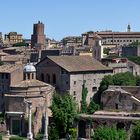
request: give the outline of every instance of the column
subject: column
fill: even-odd
[[[48,140],[48,120],[47,107],[47,95],[45,95],[45,124],[44,135],[43,140]]]
[[[45,111],[45,128],[44,132],[45,130],[43,140],[48,140],[48,119],[47,108]]]
[[[29,112],[29,116],[28,120],[29,118],[28,124],[29,130],[27,136],[28,139],[31,140],[33,139],[32,128],[32,116],[31,112],[32,104],[31,102],[27,102],[28,104]]]

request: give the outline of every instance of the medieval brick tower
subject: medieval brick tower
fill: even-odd
[[[44,33],[44,24],[42,22],[38,21],[38,23],[33,25],[33,34],[31,36],[31,47],[33,48],[44,49],[45,48],[46,40],[45,42],[46,37]]]

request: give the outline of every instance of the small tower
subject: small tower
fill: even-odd
[[[29,63],[24,67],[23,72],[24,76],[24,80],[29,80],[36,79],[36,70],[32,63]]]
[[[127,27],[127,32],[131,32],[131,27],[129,23]]]
[[[33,34],[31,36],[31,48],[36,48],[37,50],[40,49],[42,50],[45,46],[46,44],[46,35],[44,33],[44,24],[42,22],[38,21],[38,23],[34,24],[33,27]]]

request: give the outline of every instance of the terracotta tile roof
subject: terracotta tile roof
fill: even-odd
[[[16,61],[15,62],[17,61],[21,61],[24,57],[24,55],[8,55],[3,57],[3,61],[5,62],[10,61],[8,62],[12,61]]]
[[[83,71],[81,72],[87,71],[91,71],[106,70],[112,70],[112,69],[101,64],[101,63],[90,56],[49,56],[46,58],[48,58],[54,62],[58,65],[63,68],[69,72],[78,72]]]
[[[40,87],[45,86],[50,86],[48,84],[35,79],[31,80],[27,80],[21,81],[19,84],[11,86],[14,87],[27,87],[25,88],[32,87],[38,87],[42,86]]]
[[[24,66],[20,64],[6,64],[1,66],[0,67],[0,73],[10,73],[18,69],[18,68],[22,68]]]

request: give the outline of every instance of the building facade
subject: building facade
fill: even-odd
[[[7,34],[5,34],[5,41],[9,44],[13,44],[21,42],[23,42],[23,38],[21,37],[24,35],[20,34],[16,33],[18,32],[10,32]]]
[[[0,44],[2,44],[3,43],[2,32],[0,32]]]
[[[44,33],[44,24],[42,22],[38,21],[38,23],[34,24],[33,27],[33,34],[31,36],[31,47],[34,48],[43,49],[46,45],[46,37]]]
[[[133,42],[135,41],[139,41],[140,43],[140,32],[132,32],[131,29],[130,25],[128,25],[127,30],[126,32],[115,32],[111,30],[105,31],[96,31],[98,32],[90,31],[82,34],[83,42],[82,40],[83,45],[87,46],[91,46],[92,48],[94,39],[93,36],[94,38],[94,34],[98,34],[102,39],[102,43],[103,45],[107,45],[108,43],[108,45],[113,44],[120,46],[128,45]]]
[[[114,74],[119,73],[123,73],[129,71],[128,66],[128,62],[127,58],[113,58],[115,59],[111,58],[113,59],[109,58],[105,58],[101,60],[102,64],[103,64],[107,66],[112,68],[113,70],[113,72]]]
[[[18,82],[18,83],[11,86],[9,91],[5,96],[5,106],[6,120],[7,128],[10,134],[25,136],[29,136],[27,135],[30,134],[30,138],[32,137],[36,137],[36,136],[42,129],[44,130],[45,125],[49,125],[48,124],[44,124],[44,119],[46,111],[47,113],[46,120],[47,122],[50,116],[51,116],[51,112],[49,108],[51,104],[53,92],[54,92],[54,88],[50,85],[40,81],[36,80],[36,70],[34,66],[30,63],[25,66],[22,72],[24,76],[23,77],[22,81]],[[30,124],[28,120],[31,119],[32,123]],[[29,114],[29,112],[32,117],[30,118]],[[29,129],[29,124],[31,129],[30,131]]]
[[[102,79],[105,75],[112,74],[112,69],[108,68],[107,67],[102,65],[101,63],[94,59],[90,56],[49,56],[47,57],[36,65],[37,71],[37,79],[45,82],[55,86],[58,91],[62,93],[68,92],[72,95],[79,105],[80,105],[80,103],[82,95],[82,89],[84,84],[85,86],[86,88],[87,86],[88,92],[87,101],[89,104],[90,100],[97,91],[99,86]]]
[[[122,47],[122,56],[125,57],[138,56],[140,56],[140,46],[124,46],[126,47]]]
[[[140,65],[135,63],[131,61],[128,61],[127,65],[128,69],[129,73],[130,72],[135,76],[140,75]]]
[[[22,65],[7,64],[9,65],[4,65],[0,66],[0,112],[3,112],[5,110],[4,103],[5,105],[4,99],[4,95],[9,92],[10,88],[10,86],[18,83],[23,79],[23,75],[22,71],[23,67]]]

